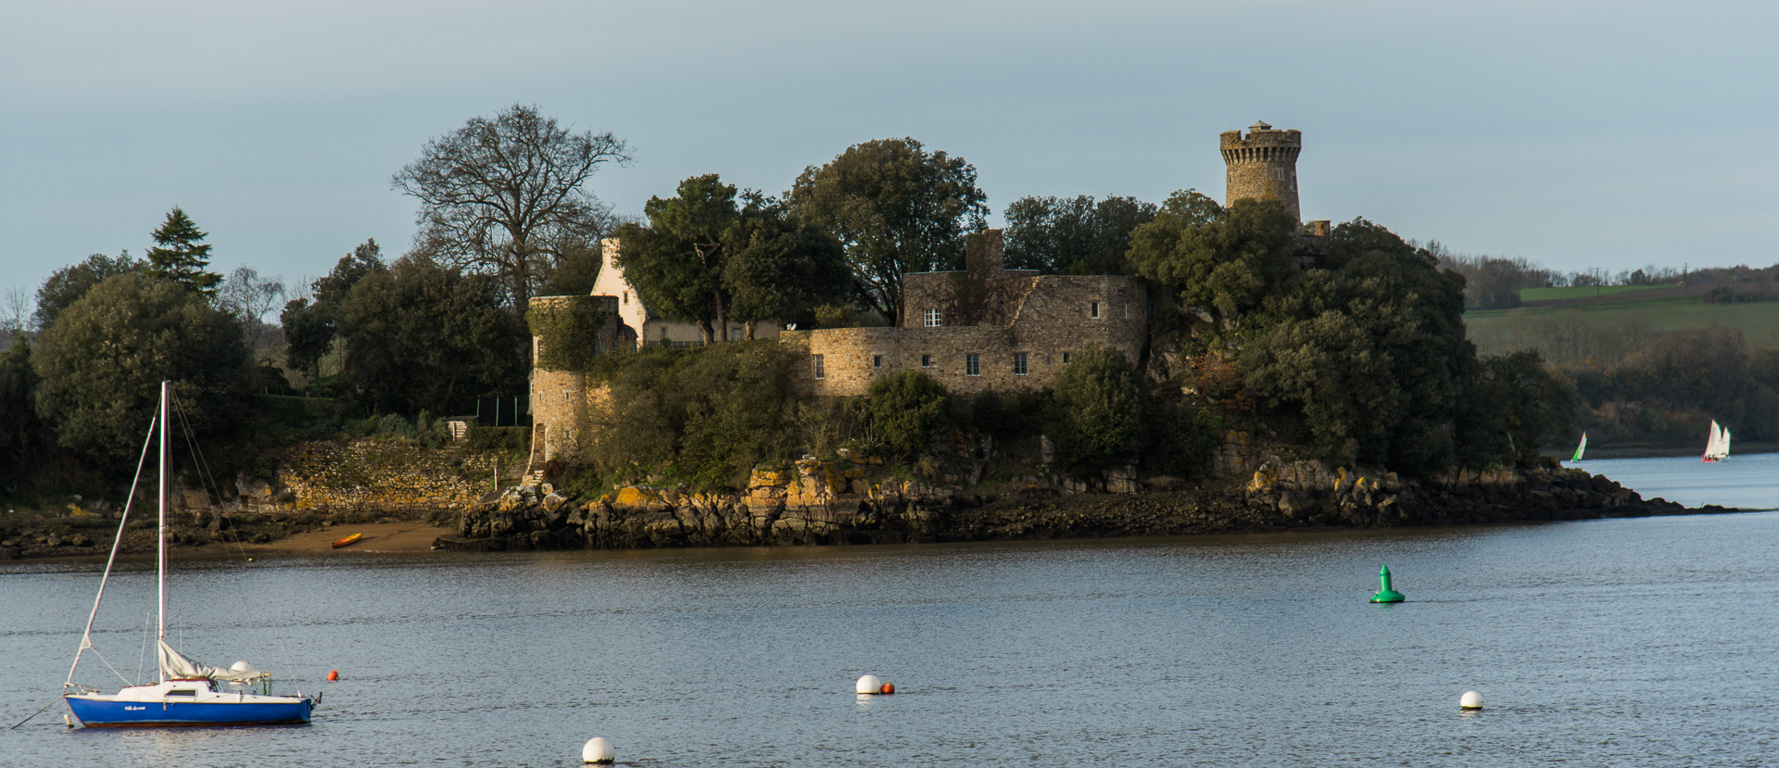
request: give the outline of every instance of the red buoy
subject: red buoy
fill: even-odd
[[[327,676],[327,680],[331,682],[333,681],[337,681],[339,677],[339,674],[337,670],[331,670]]]
[[[886,683],[881,686],[881,694],[888,695],[895,693],[895,687],[893,683]]]

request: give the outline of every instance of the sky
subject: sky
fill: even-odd
[[[607,2],[603,0],[163,0],[12,3],[0,25],[0,295],[32,294],[50,273],[94,253],[142,255],[170,209],[179,205],[209,234],[216,273],[248,266],[299,291],[368,238],[392,258],[411,246],[417,202],[392,189],[389,179],[432,139],[515,104],[532,105],[575,131],[611,132],[628,143],[635,161],[596,173],[588,189],[629,216],[688,176],[716,172],[731,184],[782,194],[805,166],[821,165],[857,142],[905,135],[973,163],[996,216],[1021,196],[1130,195],[1156,203],[1180,188],[1224,196],[1218,134],[1260,121],[1304,132],[1298,171],[1304,219],[1367,219],[1419,242],[1437,241],[1456,253],[1521,258],[1558,271],[1776,264],[1779,202],[1778,2],[1730,2],[1347,0],[1139,0],[987,2],[808,0]]]

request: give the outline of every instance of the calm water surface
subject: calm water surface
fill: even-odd
[[[180,565],[174,576],[175,641],[196,658],[225,665],[240,657],[325,698],[311,727],[118,731],[63,728],[57,697],[97,582],[96,565],[12,564],[0,570],[0,728],[56,703],[22,728],[0,731],[0,765],[87,766],[575,766],[589,737],[612,739],[621,764],[635,766],[1430,765],[1779,766],[1779,511],[1487,528],[1018,544],[489,555],[359,555]],[[1774,496],[1774,466],[1741,456],[1698,482],[1668,459],[1586,463],[1651,496],[1746,507]],[[135,564],[108,591],[97,648],[125,677],[137,674],[152,600],[152,564]],[[1366,603],[1386,562],[1410,602],[1386,607]],[[852,681],[867,672],[897,684],[897,696],[858,699]],[[112,688],[119,678],[90,656],[79,679]],[[1456,701],[1466,689],[1482,693],[1487,709],[1464,715]],[[1680,492],[1695,485],[1722,495],[1699,501]]]

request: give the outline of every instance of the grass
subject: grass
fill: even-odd
[[[1674,287],[1667,285],[1649,285],[1645,286],[1571,286],[1521,289],[1520,298],[1522,302],[1573,299],[1636,292],[1660,288]]]
[[[1701,327],[1715,323],[1739,329],[1751,346],[1779,346],[1779,302],[1704,304],[1697,295],[1587,304],[1466,312],[1464,318],[1474,339],[1505,331],[1510,326],[1554,319],[1570,312],[1587,324],[1607,324],[1637,318],[1653,329],[1665,331]],[[1565,289],[1528,289],[1522,296],[1532,291],[1573,290]]]

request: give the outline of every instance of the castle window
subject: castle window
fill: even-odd
[[[924,312],[924,325],[927,327],[938,327],[942,325],[940,308],[927,308]]]
[[[628,304],[628,291],[623,291],[622,293],[623,303]]]
[[[1028,358],[1026,352],[1014,353],[1013,370],[1014,375],[1028,375]]]
[[[1062,364],[1066,365],[1071,362],[1071,352],[1063,352],[1061,356]]]
[[[1100,302],[1094,301],[1090,303],[1090,318],[1097,319],[1101,317],[1100,308]]]
[[[1130,315],[1129,308],[1129,304],[1127,301],[1123,306],[1123,315],[1124,319],[1129,319]]]
[[[1286,179],[1286,174],[1285,169],[1281,168],[1277,168],[1275,171],[1275,178],[1282,181]]]
[[[820,354],[812,354],[813,362],[813,366],[814,378],[818,380],[825,378],[825,374],[824,355]]]
[[[926,368],[931,368],[931,354],[923,354],[921,357],[921,367]]]
[[[881,369],[883,366],[883,355],[879,354],[873,356],[873,369]]]
[[[966,356],[966,376],[976,376],[980,375],[980,364],[979,355],[975,353],[968,353]]]

